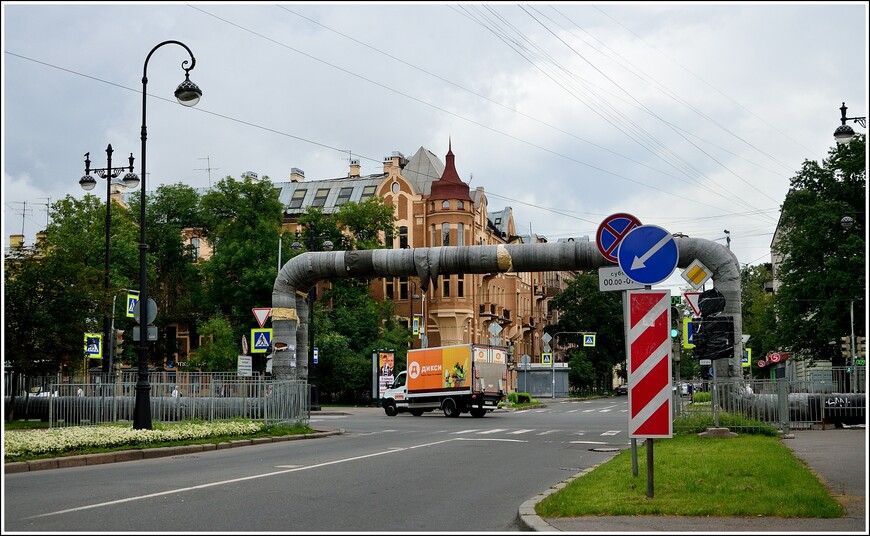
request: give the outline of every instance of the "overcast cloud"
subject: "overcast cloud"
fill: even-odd
[[[3,2],[3,238],[23,232],[29,245],[48,220],[46,205],[68,195],[85,196],[78,184],[87,151],[94,167],[106,167],[106,145],[114,147],[113,166],[124,165],[132,152],[139,173],[144,59],[156,44],[175,39],[189,46],[197,61],[189,76],[204,92],[197,108],[182,108],[173,97],[188,52],[172,44],[157,50],[148,63],[147,146],[147,189],[180,182],[199,188],[250,170],[286,182],[293,167],[303,169],[308,180],[346,176],[351,158],[360,160],[363,175],[382,171],[382,160],[396,150],[410,157],[422,145],[443,160],[451,141],[460,178],[487,191],[491,211],[511,206],[520,235],[530,231],[551,239],[587,235],[594,241],[599,223],[610,214],[626,211],[648,224],[725,244],[725,230],[730,231],[731,248],[743,265],[770,262],[769,247],[789,181],[806,159],[822,160],[831,146],[844,100],[850,117],[868,115],[868,3],[493,3],[323,4],[199,3],[51,4]],[[105,199],[105,185],[100,178],[93,193]],[[669,282],[684,283],[677,273]]]

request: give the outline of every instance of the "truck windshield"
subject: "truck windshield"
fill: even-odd
[[[391,388],[396,388],[401,387],[405,385],[406,377],[406,373],[402,371],[395,379],[392,385],[391,384]]]

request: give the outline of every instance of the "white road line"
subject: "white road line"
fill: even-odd
[[[615,431],[607,431],[602,433],[601,435],[604,436],[609,436],[616,435],[622,433],[622,431],[617,430]]]
[[[541,432],[535,435],[547,435],[553,433],[555,433],[560,431],[562,430],[546,430],[548,431]]]
[[[606,442],[594,441],[570,441],[571,444],[607,444]]]
[[[452,432],[450,433],[454,435],[461,434],[466,434],[476,432],[481,429],[470,429],[466,430],[464,430]]]
[[[24,519],[32,519],[88,510],[108,506],[127,503],[140,500],[171,495],[196,490],[204,489],[241,482],[324,467],[349,462],[380,456],[392,454],[409,450],[433,446],[453,441],[461,440],[461,438],[437,441],[414,446],[383,451],[301,467],[297,467],[255,475],[251,475],[238,478],[213,482],[189,487],[179,488],[143,495],[135,496],[78,507],[31,516]],[[506,440],[510,442],[519,440]]]
[[[510,435],[516,435],[531,432],[535,430],[533,429],[520,429],[522,430],[512,431],[514,432],[509,432]]]
[[[507,430],[507,429],[496,428],[496,429],[487,430],[479,432],[478,433],[479,435],[486,434],[491,434],[499,432],[503,432]]]

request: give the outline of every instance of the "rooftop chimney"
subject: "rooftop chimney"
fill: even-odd
[[[349,177],[360,177],[360,161],[357,159],[351,159],[350,162],[350,168]]]
[[[291,173],[290,178],[291,182],[299,182],[304,181],[304,171],[298,168],[293,167],[295,168],[291,168]]]

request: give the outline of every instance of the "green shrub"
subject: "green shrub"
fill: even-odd
[[[702,403],[707,402],[707,403],[711,402],[712,398],[712,392],[695,392],[692,396],[692,403]]]

